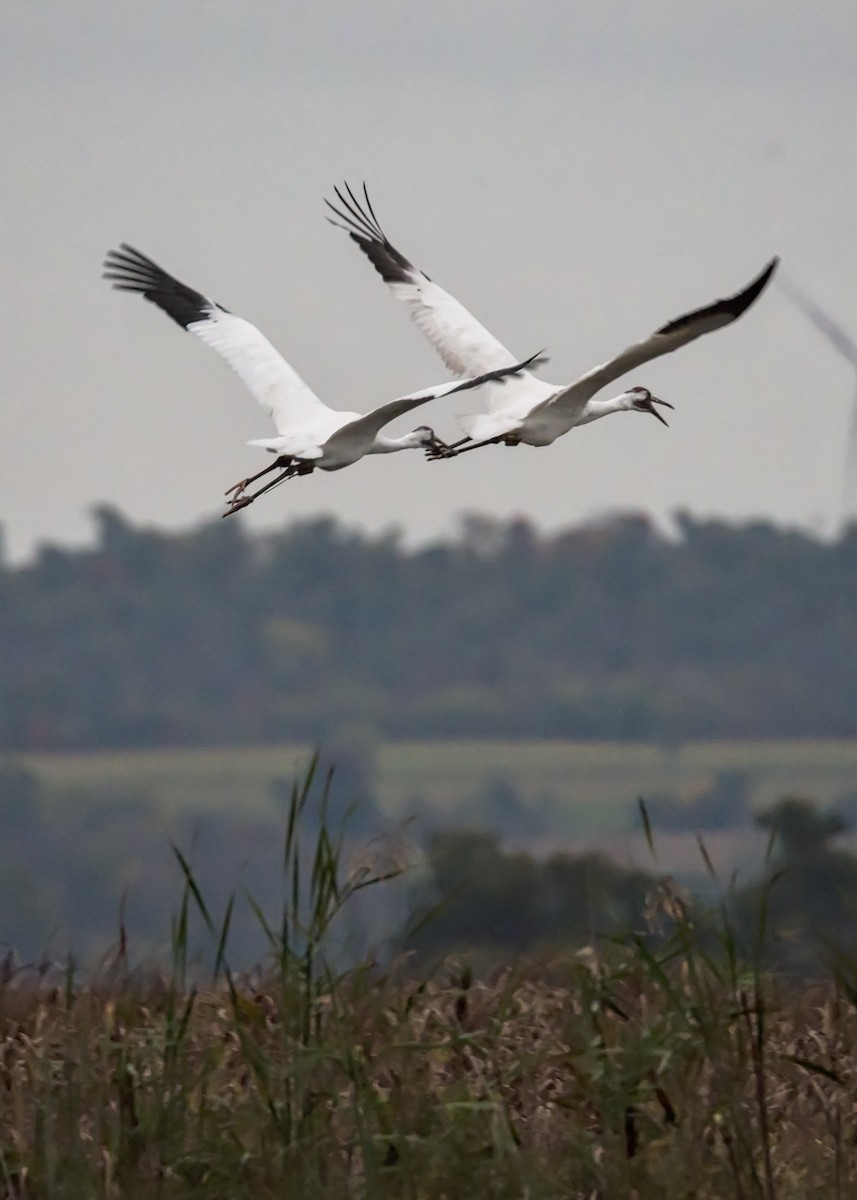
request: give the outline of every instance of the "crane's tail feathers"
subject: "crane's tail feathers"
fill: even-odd
[[[303,461],[321,458],[324,452],[320,444],[302,436],[296,435],[281,435],[270,438],[254,439],[247,442],[248,445],[264,449],[271,453],[295,458]]]
[[[499,420],[496,415],[483,413],[458,415],[457,420],[464,433],[474,441],[482,442],[510,434],[514,434],[522,422],[513,418],[503,417]]]
[[[467,436],[472,438],[475,436],[474,431],[474,427],[478,425],[480,414],[463,414],[457,416],[457,420],[460,427]]]
[[[475,442],[480,442],[485,438],[489,438],[499,431],[491,429],[492,421],[486,421],[486,413],[463,413],[456,418],[464,433]]]

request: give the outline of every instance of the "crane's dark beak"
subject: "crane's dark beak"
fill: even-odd
[[[662,415],[656,410],[655,405],[661,405],[674,410],[674,406],[670,403],[654,396],[650,396],[649,401],[639,407],[648,412],[659,420],[663,424],[668,427],[668,423]]]

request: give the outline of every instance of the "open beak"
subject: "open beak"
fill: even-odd
[[[425,443],[426,452],[431,456],[437,455],[449,450],[449,446],[439,438],[434,436]]]
[[[649,403],[646,407],[646,411],[648,411],[662,423],[668,427],[668,423],[665,419],[656,409],[653,405],[661,405],[674,410],[674,406],[670,403],[651,395]]]

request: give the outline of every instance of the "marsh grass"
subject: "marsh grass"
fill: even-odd
[[[210,911],[185,854],[176,850],[183,888],[172,930],[172,964],[165,972],[132,967],[124,934],[115,952],[83,983],[72,972],[23,987],[11,976],[0,991],[0,1195],[25,1198],[155,1197],[448,1198],[688,1197],[784,1200],[857,1195],[855,1140],[857,969],[841,961],[829,982],[796,988],[763,975],[764,903],[756,943],[746,957],[739,949],[725,901],[702,919],[667,879],[653,892],[639,929],[570,957],[473,978],[465,964],[449,962],[419,978],[406,960],[341,966],[327,946],[337,920],[357,892],[382,885],[399,871],[347,864],[341,834],[325,821],[325,784],[311,770],[290,796],[283,843],[284,903],[276,917],[256,909],[270,949],[267,963],[251,975],[234,974],[229,962],[234,896],[219,915]],[[190,950],[195,922],[207,932],[207,962],[195,962]],[[309,842],[300,834],[310,807],[322,813]]]

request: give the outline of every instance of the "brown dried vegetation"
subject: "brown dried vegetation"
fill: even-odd
[[[537,971],[505,971],[488,984],[450,975],[416,983],[400,969],[383,975],[362,967],[312,990],[311,1008],[296,981],[274,976],[255,989],[233,983],[182,995],[169,980],[94,982],[80,991],[23,992],[7,987],[0,999],[0,1188],[7,1197],[231,1196],[598,1197],[826,1197],[855,1195],[855,1015],[851,1000],[832,984],[790,994],[758,979],[737,989],[691,952],[665,959],[620,946],[608,963],[587,955]]]

